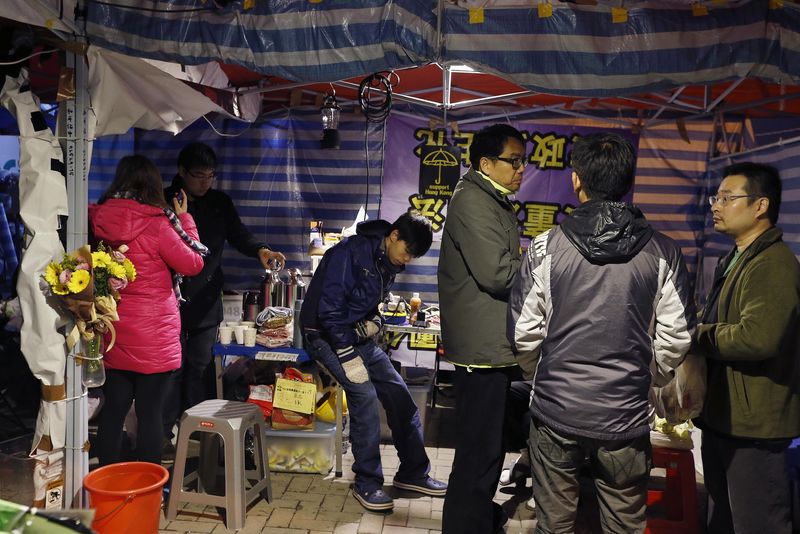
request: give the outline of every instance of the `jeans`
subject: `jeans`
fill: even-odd
[[[325,367],[341,385],[346,393],[350,422],[350,439],[354,456],[355,490],[359,492],[372,491],[381,488],[384,482],[380,453],[380,420],[377,400],[386,410],[387,421],[400,462],[395,479],[407,482],[413,482],[425,478],[430,470],[430,464],[424,445],[418,409],[405,383],[393,366],[387,354],[370,340],[356,347],[362,355],[369,377],[368,381],[360,384],[352,383],[347,379],[334,350],[323,338],[306,336],[306,349],[314,360]]]

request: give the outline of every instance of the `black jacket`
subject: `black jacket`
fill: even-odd
[[[210,254],[204,258],[204,268],[198,275],[184,278],[180,288],[185,301],[181,305],[181,325],[183,330],[192,328],[216,325],[223,319],[222,294],[224,279],[221,265],[223,249],[226,240],[241,253],[249,257],[258,258],[259,248],[269,248],[267,244],[255,238],[241,221],[230,197],[222,191],[211,189],[202,197],[189,200],[188,210],[197,225],[200,241],[209,248]],[[182,186],[182,179],[176,174],[171,186],[165,189],[165,197],[169,205]]]

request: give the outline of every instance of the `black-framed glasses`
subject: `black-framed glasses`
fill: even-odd
[[[191,178],[198,181],[203,181],[208,182],[216,180],[216,174],[213,172],[209,174],[198,173],[193,171],[190,171],[186,174]]]
[[[761,195],[748,194],[750,195],[722,195],[716,196],[716,195],[708,197],[709,204],[713,207],[718,201],[723,208],[731,201],[739,198],[760,197]]]
[[[521,166],[523,167],[528,164],[526,157],[520,157],[510,158],[497,156],[490,158],[494,160],[499,160],[510,164],[514,170],[518,170]]]

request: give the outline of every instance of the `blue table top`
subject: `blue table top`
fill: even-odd
[[[276,353],[293,354],[297,355],[296,363],[301,363],[311,361],[308,353],[303,349],[299,349],[290,347],[270,348],[259,345],[253,347],[249,347],[238,344],[227,344],[215,343],[212,350],[215,356],[238,356],[253,359],[263,359],[256,356],[259,353]]]

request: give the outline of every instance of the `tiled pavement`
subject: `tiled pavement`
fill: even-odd
[[[381,446],[385,480],[385,490],[394,497],[394,510],[388,514],[369,513],[357,502],[350,491],[353,475],[351,471],[352,455],[347,453],[344,458],[343,477],[338,479],[332,473],[327,475],[271,473],[273,502],[259,501],[248,510],[245,527],[239,530],[239,534],[314,534],[328,532],[346,534],[367,533],[400,534],[432,534],[440,532],[443,498],[435,498],[392,488],[391,482],[399,461],[392,445],[386,444]],[[425,434],[426,448],[432,464],[431,476],[446,481],[449,476],[454,453],[452,442],[453,409],[438,406],[429,416]],[[162,516],[159,534],[229,533],[215,508],[192,504],[181,506],[175,521],[168,521]],[[526,488],[510,486],[498,489],[495,498],[510,518],[504,529],[506,533],[519,534],[533,532],[536,524],[535,513],[525,509],[525,503],[531,497],[530,479]],[[600,531],[596,503],[590,481],[582,485],[576,534],[588,534]],[[654,478],[663,477],[663,470],[654,470]],[[506,465],[517,455],[509,454],[506,459]]]
[[[443,498],[435,498],[392,488],[391,480],[399,462],[392,445],[382,445],[382,456],[386,481],[385,488],[395,499],[394,511],[389,514],[368,513],[355,499],[350,491],[353,476],[350,467],[352,456],[346,454],[343,477],[338,479],[331,475],[271,473],[273,502],[259,501],[248,510],[245,527],[237,532],[241,534],[295,534],[338,533],[431,534],[440,532]],[[171,521],[162,518],[159,533],[166,534],[229,533],[214,507],[186,503],[180,510],[175,520]],[[506,532],[514,533],[531,532],[535,526],[534,513],[526,510],[524,504],[530,493],[529,487],[519,496],[499,491],[497,500],[513,518],[507,523]],[[427,448],[432,465],[431,476],[447,481],[453,457],[453,448]]]

